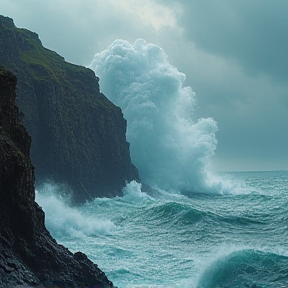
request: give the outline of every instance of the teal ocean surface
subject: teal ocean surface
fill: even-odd
[[[288,287],[288,171],[275,171],[271,172],[241,172],[220,174],[221,179],[232,189],[226,193],[202,194],[174,192],[161,190],[147,193],[137,182],[131,182],[125,187],[123,197],[96,199],[79,207],[72,207],[66,197],[64,188],[47,183],[38,188],[36,200],[46,213],[46,226],[54,237],[73,252],[82,251],[102,269],[118,288],[147,287],[183,288],[244,287],[258,288],[271,287]]]

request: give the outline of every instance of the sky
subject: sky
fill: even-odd
[[[86,66],[90,64],[95,54],[104,50],[116,39],[123,39],[133,43],[137,38],[142,38],[161,47],[166,53],[170,63],[187,76],[184,85],[190,86],[196,94],[197,102],[196,118],[211,117],[218,123],[217,138],[218,142],[214,162],[214,169],[218,171],[288,170],[288,12],[288,0],[282,0],[118,0],[0,0],[0,14],[11,17],[17,27],[28,29],[38,34],[44,46],[55,51],[70,62]]]

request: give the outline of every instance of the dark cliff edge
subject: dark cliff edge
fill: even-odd
[[[129,148],[129,144],[126,140],[126,121],[123,117],[121,109],[109,101],[100,91],[97,77],[90,69],[65,62],[64,58],[54,52],[43,47],[37,34],[24,29],[20,29],[15,26],[11,18],[0,16],[0,63],[14,73],[18,79],[17,90],[17,105],[24,114],[25,125],[32,138],[31,156],[32,162],[35,167],[36,181],[49,178],[60,183],[67,183],[76,193],[76,197],[78,201],[90,200],[95,197],[122,195],[121,189],[125,186],[126,181],[139,180],[138,171],[131,162]],[[22,113],[19,117],[23,117]]]
[[[35,201],[34,176],[34,169],[31,163],[29,154],[31,139],[21,121],[19,111],[15,105],[16,91],[16,77],[9,71],[0,66],[0,287],[7,288],[25,284],[31,287],[113,287],[112,283],[108,280],[104,273],[83,254],[79,252],[74,254],[64,247],[57,244],[45,227],[44,222],[44,213]]]

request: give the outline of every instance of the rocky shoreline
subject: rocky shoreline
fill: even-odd
[[[86,287],[113,288],[113,284],[100,269],[81,252],[73,253],[63,246],[58,244],[46,228],[44,222],[45,215],[43,211],[35,201],[35,183],[34,168],[31,163],[30,152],[31,138],[28,134],[21,120],[21,116],[15,104],[17,78],[9,71],[0,65],[0,221],[0,287],[6,288],[13,287]]]

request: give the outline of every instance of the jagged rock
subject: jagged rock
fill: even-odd
[[[139,178],[137,170],[131,163],[129,145],[126,141],[126,121],[123,117],[121,109],[113,104],[100,92],[97,78],[92,70],[65,62],[64,58],[55,53],[43,47],[37,34],[24,29],[16,28],[11,18],[0,16],[0,63],[16,74],[18,80],[17,93],[17,104],[24,113],[25,125],[33,140],[31,151],[32,162],[36,169],[36,180],[51,178],[57,182],[66,182],[76,191],[78,200],[89,200],[96,196],[108,196],[122,195],[121,189],[125,186],[126,182]]]
[[[113,287],[112,283],[108,280],[105,274],[83,254],[79,252],[74,254],[61,245],[57,244],[45,227],[44,222],[44,213],[35,201],[34,176],[34,169],[31,163],[29,154],[31,139],[19,117],[19,112],[15,104],[16,77],[10,72],[0,66],[0,287],[25,287],[53,287]]]

